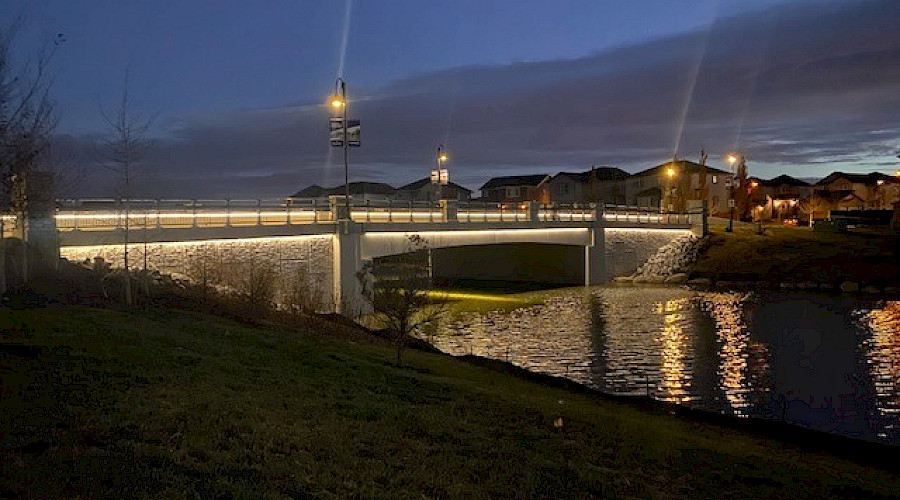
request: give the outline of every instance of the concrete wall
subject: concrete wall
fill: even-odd
[[[432,249],[433,276],[437,278],[482,280],[489,281],[512,281],[580,285],[585,282],[584,248],[580,246],[528,243],[514,244],[480,245]]]
[[[298,275],[305,275],[311,284],[315,285],[315,293],[323,298],[322,310],[332,310],[333,235],[320,235],[315,236],[273,237],[268,238],[208,240],[203,241],[151,243],[146,244],[147,268],[169,274],[187,276],[191,265],[199,259],[212,259],[219,262],[246,262],[254,260],[268,262],[275,266],[280,277],[294,280]],[[120,245],[74,246],[60,248],[61,257],[78,262],[101,257],[115,267],[123,267],[124,246]],[[131,243],[129,247],[129,266],[133,269],[142,269],[144,265],[144,243]]]

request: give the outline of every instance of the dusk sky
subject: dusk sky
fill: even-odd
[[[60,195],[115,196],[116,180],[98,165],[96,141],[109,131],[101,113],[116,109],[128,67],[133,115],[154,118],[153,144],[140,168],[140,195],[171,197],[281,197],[311,184],[336,185],[344,181],[340,152],[328,147],[328,99],[338,75],[347,80],[351,117],[362,121],[362,148],[351,150],[351,180],[381,181],[397,186],[429,175],[437,144],[447,144],[451,180],[476,190],[489,176],[586,170],[592,165],[614,165],[633,173],[678,156],[696,161],[704,148],[712,165],[727,169],[722,156],[736,150],[746,154],[751,175],[821,177],[833,171],[894,173],[900,164],[900,2],[892,0],[845,1],[821,0],[645,0],[640,2],[511,0],[289,1],[143,1],[3,0],[0,20],[22,19],[18,47],[25,56],[63,36],[52,63],[59,122],[57,147],[68,164],[81,164],[89,174]]]

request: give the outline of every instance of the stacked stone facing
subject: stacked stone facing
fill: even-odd
[[[649,283],[684,283],[687,279],[686,268],[697,259],[706,238],[689,235],[677,238],[662,247],[630,276],[616,279],[617,282]]]

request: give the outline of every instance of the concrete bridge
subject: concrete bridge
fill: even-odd
[[[410,251],[410,236],[416,235],[433,253],[435,276],[594,285],[607,281],[611,276],[630,272],[672,239],[689,233],[702,234],[705,223],[705,213],[672,214],[632,207],[566,206],[541,206],[534,202],[514,205],[443,202],[439,204],[403,202],[355,204],[348,214],[342,197],[333,197],[327,203],[315,200],[129,200],[60,200],[54,218],[60,256],[77,262],[100,256],[115,267],[124,265],[124,242],[128,242],[130,266],[186,275],[193,259],[208,257],[268,261],[283,275],[302,274],[324,298],[320,308],[345,313],[361,310],[363,303],[357,275],[367,261]]]

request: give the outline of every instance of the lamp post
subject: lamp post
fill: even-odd
[[[668,178],[667,187],[667,211],[674,211],[675,200],[673,202],[675,189],[673,186],[673,181],[676,171],[674,167],[670,167],[666,169],[667,180]]]
[[[438,194],[438,202],[440,202],[442,198],[443,183],[442,174],[443,165],[449,158],[445,150],[445,146],[442,144],[437,147],[436,162],[437,160]]]
[[[349,180],[348,153],[347,114],[346,82],[339,76],[335,82],[335,91],[330,102],[333,111],[340,112],[342,127],[342,139],[343,158],[345,178],[345,200],[346,216],[348,220],[352,219],[351,214],[351,210]]]
[[[733,232],[733,222],[735,214],[735,208],[736,202],[734,194],[735,192],[735,184],[737,181],[736,169],[742,169],[745,161],[743,156],[735,153],[727,154],[727,161],[732,167],[732,171],[733,177],[730,186],[730,204],[731,206],[729,224],[725,232]]]

